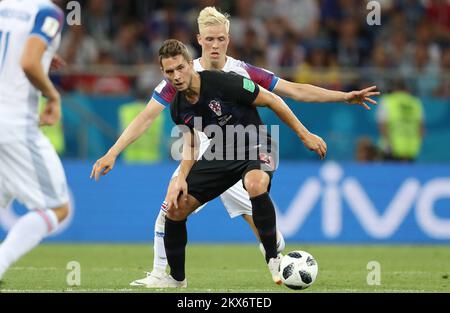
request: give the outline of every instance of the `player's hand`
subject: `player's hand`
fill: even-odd
[[[116,160],[116,156],[108,152],[108,153],[96,161],[91,172],[90,179],[94,178],[96,182],[97,181],[99,180],[100,176],[103,176],[110,172],[113,168]]]
[[[54,125],[59,122],[59,121],[61,117],[61,99],[59,94],[56,90],[53,95],[47,97],[47,102],[41,114],[40,115],[39,125],[42,126],[49,126]]]
[[[314,134],[310,133],[308,133],[303,140],[305,147],[312,151],[316,152],[320,157],[323,160],[326,156],[327,150],[327,146],[324,140],[320,137]]]
[[[186,199],[188,194],[188,186],[185,178],[184,178],[180,175],[169,185],[169,189],[167,195],[167,209],[169,210],[173,208],[173,207],[177,209],[178,209],[178,199],[181,193],[184,198]]]
[[[66,66],[67,64],[62,57],[56,54],[55,54],[53,58],[52,59],[50,66],[50,70],[53,71],[58,70]]]
[[[362,106],[368,110],[372,110],[366,102],[370,103],[371,104],[376,106],[377,102],[369,97],[376,96],[380,95],[380,92],[376,91],[375,91],[377,87],[376,86],[372,86],[365,89],[357,91],[354,91],[346,93],[345,97],[345,101],[350,104],[356,104]]]

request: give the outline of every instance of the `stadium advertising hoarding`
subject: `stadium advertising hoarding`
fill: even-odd
[[[351,163],[319,162],[309,163],[282,162],[274,177],[271,193],[277,209],[277,221],[288,242],[361,243],[450,243],[450,166],[429,164],[379,164],[363,165]],[[118,164],[110,174],[98,183],[88,179],[92,165],[84,162],[64,162],[71,191],[73,211],[64,228],[47,241],[80,242],[150,242],[153,237],[153,225],[171,175],[176,166],[175,162],[152,165],[128,165]],[[221,202],[217,198],[198,213],[191,216],[188,223],[189,242],[253,242],[254,238],[250,229],[241,218],[230,219]],[[12,207],[0,210],[0,236],[4,236],[6,231],[25,210],[15,202]]]

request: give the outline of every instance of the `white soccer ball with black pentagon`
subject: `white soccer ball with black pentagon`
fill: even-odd
[[[292,251],[282,257],[280,268],[280,274],[283,284],[292,289],[299,290],[307,288],[313,284],[316,279],[318,270],[318,266],[316,261],[312,255],[307,252],[298,250],[300,251]]]

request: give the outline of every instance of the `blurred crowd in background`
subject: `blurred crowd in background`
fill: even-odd
[[[376,85],[383,95],[376,113],[335,103],[330,106],[289,103],[292,109],[306,125],[323,136],[328,142],[330,159],[346,161],[357,160],[362,162],[386,159],[391,160],[393,151],[404,151],[396,158],[401,160],[438,161],[450,162],[450,150],[440,148],[443,142],[450,142],[450,7],[450,0],[384,0],[372,1],[381,7],[379,25],[369,25],[368,18],[374,7],[366,8],[369,1],[357,0],[80,0],[82,25],[64,25],[61,47],[58,52],[67,63],[67,67],[52,74],[52,79],[63,93],[63,127],[45,130],[51,140],[60,148],[58,152],[66,158],[95,159],[107,151],[122,131],[144,107],[162,78],[157,56],[158,50],[164,40],[174,38],[184,42],[195,58],[201,56],[201,48],[197,42],[197,16],[205,6],[215,6],[219,11],[230,14],[230,41],[228,55],[274,72],[279,77],[296,82],[311,84],[334,90],[350,91]],[[150,162],[171,159],[171,122],[168,110],[164,111],[149,132],[125,151],[122,157],[127,161]],[[284,159],[314,160],[288,130],[281,125],[280,157]],[[278,117],[266,112],[261,116],[267,125],[279,124]],[[60,6],[68,15],[67,0],[58,0]],[[400,84],[404,93],[394,93]]]
[[[66,26],[63,32],[63,38],[60,55],[82,75],[65,77],[58,83],[67,91],[75,89],[96,93],[122,93],[151,90],[161,79],[156,56],[159,48],[164,39],[175,38],[187,44],[194,56],[199,57],[201,52],[196,40],[198,29],[196,21],[199,11],[206,6],[215,6],[220,10],[231,15],[231,41],[228,54],[234,57],[275,72],[280,76],[297,82],[310,83],[331,89],[348,90],[375,83],[382,91],[388,90],[389,82],[387,78],[401,74],[407,81],[409,88],[418,96],[448,97],[450,93],[449,77],[450,65],[450,2],[446,0],[380,0],[381,10],[381,25],[368,25],[366,18],[369,11],[366,7],[368,1],[354,0],[156,0],[149,1],[128,0],[85,0],[80,2],[82,9],[82,25]],[[109,78],[102,70],[102,80],[95,79],[96,66],[128,66],[128,68],[111,70]],[[64,8],[67,1],[61,1],[60,5]]]

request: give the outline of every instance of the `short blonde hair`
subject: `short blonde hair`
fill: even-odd
[[[199,33],[204,27],[215,25],[219,25],[221,24],[225,26],[227,34],[228,32],[229,34],[230,22],[228,18],[229,18],[229,14],[220,12],[214,7],[209,6],[211,7],[206,7],[200,12],[197,20],[199,29]]]

